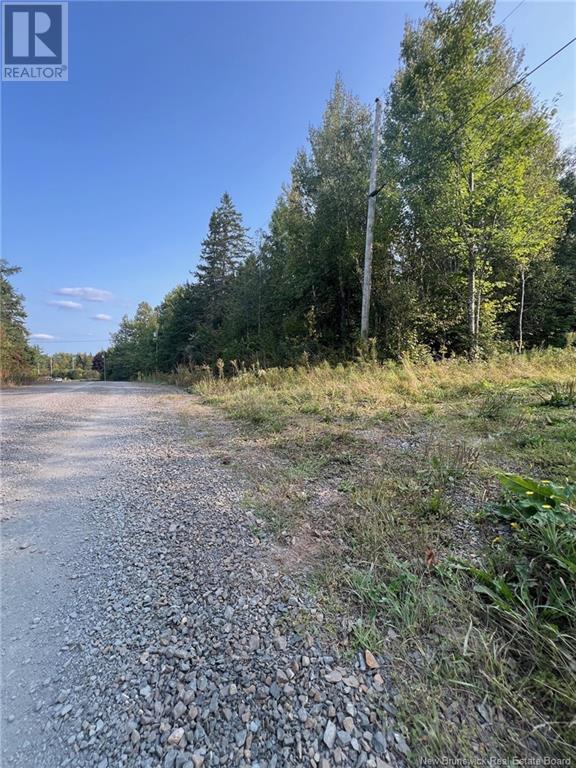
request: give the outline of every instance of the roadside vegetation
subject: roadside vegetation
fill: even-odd
[[[295,555],[286,557],[325,601],[326,625],[342,626],[341,616],[348,616],[347,631],[338,636],[346,649],[367,649],[382,656],[402,693],[397,705],[410,732],[413,765],[423,756],[575,756],[576,732],[576,485],[567,479],[576,477],[575,348],[500,355],[475,364],[460,360],[388,363],[367,362],[252,371],[230,378],[206,377],[194,383],[192,391],[245,425],[245,440],[273,454],[277,462],[274,472],[253,470],[257,493],[245,502],[262,518],[262,530],[270,532]]]
[[[27,317],[24,306],[24,297],[14,289],[10,279],[20,272],[20,268],[8,264],[6,260],[0,259],[0,384],[19,384],[26,383],[34,378],[34,350],[28,342],[28,333],[25,323]]]
[[[94,366],[94,355],[82,353],[57,353],[53,355],[46,355],[38,346],[30,344],[30,336],[26,326],[27,315],[23,296],[17,292],[12,284],[11,278],[21,271],[19,267],[11,266],[3,258],[0,262],[0,386],[28,384],[48,378],[85,379],[100,379],[98,360]]]
[[[109,346],[84,366],[116,380],[159,380],[185,387],[242,425],[242,444],[270,462],[244,461],[243,471],[252,473],[254,492],[245,502],[259,519],[254,535],[270,537],[285,555],[283,565],[306,580],[324,605],[323,627],[346,652],[376,653],[400,691],[393,709],[409,730],[412,766],[427,758],[576,758],[576,169],[573,152],[561,153],[551,105],[540,102],[525,78],[522,58],[496,20],[494,0],[457,0],[443,8],[431,2],[425,19],[406,26],[398,69],[386,96],[380,142],[369,343],[359,341],[368,174],[372,140],[372,110],[336,79],[320,125],[310,129],[307,146],[298,151],[265,232],[252,238],[230,195],[225,191],[211,216],[193,277],[170,291],[156,308],[142,301],[133,317],[124,317]],[[8,279],[18,269],[2,264],[2,380],[21,383],[31,379],[42,358],[29,344],[22,299]]]
[[[425,18],[407,26],[400,48],[400,65],[386,93],[380,136],[369,336],[379,360],[431,354],[436,358],[489,356],[503,347],[563,346],[566,333],[576,329],[576,177],[573,154],[561,152],[554,124],[554,105],[542,102],[525,79],[522,53],[513,49],[492,0],[458,0],[445,7],[429,4]],[[133,317],[124,317],[106,355],[110,378],[131,379],[206,365],[214,372],[229,375],[244,368],[299,365],[303,362],[347,362],[355,358],[359,341],[368,182],[373,128],[373,109],[350,92],[338,76],[319,124],[310,129],[307,144],[297,152],[264,233],[250,234],[232,196],[226,191],[212,213],[199,254],[191,254],[192,273],[155,307],[142,301]]]
[[[302,574],[324,603],[323,629],[346,649],[376,652],[402,692],[395,705],[409,730],[414,766],[423,758],[576,757],[575,544],[576,392],[576,175],[573,155],[560,153],[550,106],[539,101],[523,76],[522,58],[495,20],[492,0],[457,0],[444,9],[431,3],[425,20],[406,26],[399,69],[386,96],[380,144],[369,343],[358,343],[372,112],[337,79],[320,124],[310,130],[307,146],[298,153],[265,232],[254,240],[227,192],[211,216],[196,271],[188,282],[174,288],[156,308],[142,302],[133,318],[125,317],[106,356],[111,378],[164,380],[187,388],[244,425],[244,444],[256,450],[241,468],[253,475],[255,491],[245,502],[259,518],[254,535],[273,535],[282,565]]]

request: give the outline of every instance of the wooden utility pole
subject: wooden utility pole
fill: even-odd
[[[373,230],[374,226],[376,197],[376,179],[381,109],[380,98],[375,99],[375,115],[370,172],[365,252],[362,299],[361,322],[361,341],[367,341],[369,332],[369,319],[372,276]]]
[[[523,263],[521,266],[521,296],[519,312],[519,331],[518,348],[518,352],[523,352],[523,321],[524,317],[525,295],[526,273],[526,268]]]
[[[470,347],[469,352],[472,359],[477,358],[478,346],[478,329],[480,313],[480,309],[477,303],[479,299],[477,294],[476,275],[477,268],[476,247],[474,232],[474,217],[473,198],[475,187],[474,171],[470,170],[468,177],[468,185],[470,202],[469,209],[470,214],[471,236],[471,241],[468,245],[469,252],[468,257],[468,272],[467,283],[468,295],[467,300],[468,320],[470,340]]]

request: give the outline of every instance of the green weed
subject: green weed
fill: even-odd
[[[374,620],[369,621],[360,618],[355,623],[352,630],[352,636],[355,647],[361,650],[367,649],[374,653],[379,652],[383,647],[383,637]]]
[[[435,484],[444,487],[453,486],[459,483],[477,467],[479,460],[479,452],[477,448],[463,443],[449,444],[443,443],[432,443],[426,448]]]
[[[576,379],[563,382],[557,382],[542,388],[539,393],[543,405],[550,407],[561,408],[567,407],[572,408],[576,408]]]
[[[463,566],[476,582],[475,591],[486,600],[491,617],[509,637],[510,647],[521,669],[528,673],[527,686],[547,707],[558,721],[572,722],[572,738],[576,737],[576,567],[576,485],[540,481],[512,474],[501,474],[500,479],[504,492],[504,499],[492,509],[494,517],[508,525],[508,533],[495,539],[496,548],[484,568],[468,565]]]
[[[574,530],[563,517],[566,510],[541,489],[508,487],[498,504],[486,503],[497,495],[494,469],[523,470],[549,478],[548,488],[567,487],[566,476],[576,476],[576,412],[563,404],[576,373],[576,349],[501,355],[479,362],[412,360],[381,365],[372,360],[350,365],[324,365],[240,373],[233,378],[201,380],[194,389],[205,399],[253,427],[257,442],[265,439],[282,460],[282,469],[256,512],[278,534],[303,522],[334,535],[326,544],[333,565],[316,591],[327,615],[340,629],[338,599],[357,617],[351,628],[351,645],[385,653],[393,659],[393,675],[402,693],[401,717],[411,730],[414,764],[423,757],[466,756],[565,755],[576,738],[571,724],[575,707]],[[341,493],[327,505],[315,505],[316,491],[325,492],[327,478]],[[452,557],[469,557],[462,566],[449,566]]]
[[[478,417],[492,421],[499,421],[507,418],[515,411],[515,398],[513,393],[506,391],[489,392],[481,401],[478,411]]]

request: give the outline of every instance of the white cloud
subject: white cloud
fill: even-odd
[[[51,341],[56,340],[56,337],[52,335],[48,334],[40,333],[35,333],[30,335],[30,338],[33,339],[43,341]]]
[[[101,313],[95,315],[91,317],[91,319],[101,321],[108,321],[112,320],[112,316],[111,316],[107,314]]]
[[[80,303],[72,301],[66,301],[64,300],[60,301],[54,300],[46,302],[51,306],[53,306],[61,309],[72,310],[79,310],[83,308],[83,305]]]
[[[105,302],[109,301],[113,298],[113,294],[106,290],[89,287],[65,287],[54,291],[55,294],[79,297],[83,298],[88,301],[97,302]]]

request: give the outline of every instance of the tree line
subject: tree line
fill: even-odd
[[[494,0],[458,0],[445,9],[431,3],[425,20],[407,25],[401,47],[401,63],[387,95],[381,128],[370,335],[374,352],[383,358],[424,353],[438,356],[487,354],[501,346],[563,345],[576,320],[575,167],[571,157],[561,153],[553,126],[555,108],[539,102],[526,81],[497,98],[523,76],[522,54],[513,48],[503,28],[494,24]],[[309,130],[308,147],[297,152],[288,183],[281,191],[267,231],[251,237],[227,192],[211,217],[194,276],[171,291],[156,309],[143,302],[132,319],[125,316],[108,352],[110,376],[120,378],[171,370],[179,364],[286,365],[305,359],[349,360],[358,350],[372,116],[370,107],[351,94],[337,77],[320,125]]]
[[[445,9],[430,3],[424,20],[407,24],[401,46],[400,65],[386,96],[380,139],[370,334],[371,352],[379,357],[486,355],[501,347],[521,349],[538,345],[562,345],[576,326],[576,167],[573,154],[561,153],[554,127],[555,107],[538,101],[527,80],[515,86],[524,73],[522,53],[515,50],[502,27],[494,24],[495,0],[457,0]],[[124,317],[105,354],[109,377],[123,379],[172,370],[178,366],[225,365],[231,369],[254,365],[287,365],[323,359],[334,361],[351,359],[358,355],[368,180],[372,135],[372,110],[351,93],[337,77],[320,125],[310,129],[307,146],[297,152],[287,184],[282,188],[266,231],[250,235],[228,192],[211,215],[195,273],[168,293],[157,308],[142,302],[133,317]]]
[[[30,344],[26,322],[27,316],[24,305],[24,297],[16,291],[10,279],[21,271],[20,267],[12,266],[4,259],[0,259],[0,383],[25,384],[44,377],[78,379],[93,379],[99,377],[99,367],[94,365],[94,356],[89,353],[72,353],[60,352],[50,355],[43,352],[39,346]]]
[[[34,378],[34,365],[37,352],[29,343],[29,336],[26,326],[26,315],[23,296],[16,291],[12,285],[10,278],[21,271],[19,267],[10,265],[5,259],[0,259],[0,383],[24,383]]]
[[[59,352],[49,355],[36,348],[37,349],[35,366],[37,375],[41,377],[44,376],[50,376],[56,378],[65,378],[73,380],[91,379],[95,379],[99,378],[97,374],[98,368],[94,366],[94,360],[96,356],[89,353],[75,353]]]

